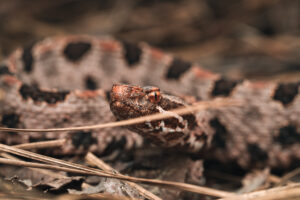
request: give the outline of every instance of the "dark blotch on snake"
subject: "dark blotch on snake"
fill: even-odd
[[[274,100],[278,100],[279,101],[284,105],[286,105],[292,102],[297,94],[298,94],[298,91],[299,83],[288,83],[286,84],[279,84],[275,91],[275,93],[273,97]]]
[[[203,142],[207,141],[207,134],[203,133],[204,134],[198,135],[196,133],[195,138],[196,136],[196,141],[205,141]]]
[[[232,91],[239,82],[241,82],[242,81],[230,80],[229,80],[225,78],[222,78],[216,81],[213,89],[211,93],[212,96],[229,96]]]
[[[82,146],[85,148],[83,149],[88,149],[92,143],[93,144],[94,144],[96,140],[92,136],[92,132],[88,131],[88,132],[83,131],[80,131],[73,133],[72,138],[72,143],[76,148],[80,148],[78,147]]]
[[[89,90],[96,90],[98,87],[98,85],[96,81],[93,77],[89,76],[85,77],[85,87]]]
[[[212,144],[214,147],[225,148],[226,146],[226,142],[228,133],[225,127],[219,120],[220,119],[214,118],[209,122],[211,126],[215,129],[215,133],[213,139]]]
[[[185,73],[191,66],[191,63],[189,62],[187,62],[177,58],[174,58],[174,59],[171,64],[168,68],[168,70],[166,76],[167,79],[179,79],[181,75]]]
[[[87,42],[73,42],[71,43],[70,43],[65,47],[64,52],[63,52],[67,59],[74,62],[80,60],[91,48],[91,44]]]
[[[256,144],[248,144],[247,149],[250,155],[250,160],[251,164],[253,164],[261,162],[265,162],[268,158],[268,154]]]
[[[0,66],[0,75],[6,75],[4,74],[9,75],[13,75],[13,73],[9,71],[9,69],[6,65],[2,64]]]
[[[33,69],[34,58],[32,54],[32,49],[35,43],[31,43],[30,45],[26,46],[23,48],[22,59],[24,66],[24,71],[28,73],[30,73]]]
[[[124,57],[129,67],[131,67],[139,62],[141,58],[142,51],[140,47],[138,45],[122,41],[124,42],[122,42],[124,49]]]
[[[165,135],[164,136],[165,139],[169,141],[174,140],[181,138],[184,134],[185,133],[179,132],[170,132]]]
[[[40,90],[37,86],[32,86],[25,84],[23,84],[19,90],[20,94],[21,94],[23,99],[27,99],[30,98],[34,100],[36,102],[40,102],[44,101],[50,104],[54,104],[60,101],[64,101],[67,94],[69,94],[69,92],[67,91],[60,91],[56,92],[48,91],[44,91]]]
[[[102,154],[103,155],[109,155],[113,152],[118,149],[124,149],[126,145],[127,141],[125,137],[123,136],[122,135],[121,139],[117,140],[115,137],[105,149]]]
[[[110,91],[110,90],[106,91],[105,92],[106,99],[109,103],[111,98]]]
[[[17,128],[19,123],[20,123],[20,119],[19,115],[18,115],[14,113],[10,113],[8,114],[4,114],[2,117],[1,124],[2,124],[9,128]]]
[[[284,146],[292,145],[293,144],[300,143],[300,133],[297,132],[296,127],[292,125],[290,125],[280,128],[278,136],[274,137],[274,141],[279,143],[283,145]]]

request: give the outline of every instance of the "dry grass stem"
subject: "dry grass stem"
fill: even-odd
[[[14,147],[22,149],[37,149],[48,148],[59,147],[63,146],[66,141],[66,139],[60,139],[56,140],[46,141],[39,142],[27,143],[16,145],[14,145]]]
[[[51,164],[51,165],[36,163],[20,161],[2,158],[0,161],[1,163],[6,164],[18,166],[22,166],[47,169],[56,170],[88,175],[94,175],[111,178],[115,178],[123,180],[148,184],[155,185],[172,189],[177,190],[182,190],[211,196],[220,197],[224,197],[233,196],[233,193],[223,191],[210,188],[197,186],[189,184],[176,182],[158,180],[156,179],[152,179],[138,178],[121,175],[107,172],[77,164],[61,160],[45,156],[30,152],[13,147],[8,146],[0,143],[0,150],[4,152],[15,154],[28,158],[44,162]],[[56,166],[52,165],[55,164]]]
[[[12,146],[22,149],[34,149],[49,148],[58,147],[62,146],[65,142],[67,140],[63,139],[58,139],[60,140],[54,140],[42,142],[24,143],[25,144],[16,145]],[[57,178],[64,178],[67,177],[63,175],[58,173],[55,173],[51,171],[42,169],[32,168],[30,169],[33,170],[43,174]],[[20,160],[20,159],[7,153],[0,153],[0,154],[2,157],[14,160]]]
[[[90,152],[89,151],[85,158],[86,159],[88,163],[95,165],[101,169],[105,171],[112,172],[117,174],[121,174],[115,170],[110,166],[100,159]],[[160,198],[149,191],[140,186],[136,184],[131,182],[125,181],[126,183],[137,190],[141,196],[143,196],[148,199],[153,200],[161,200],[161,198]]]
[[[281,178],[279,184],[278,182],[276,186],[280,186],[286,184],[287,182],[292,183],[294,182],[290,181],[291,178],[296,176],[300,174],[300,168],[297,168],[289,172],[282,177]]]
[[[96,193],[98,194],[79,195],[75,195],[71,194],[61,195],[53,199],[58,200],[79,200],[86,199],[93,200],[93,199],[97,200],[101,199],[99,200],[142,200],[140,199],[132,198],[128,197],[115,195],[111,194],[101,193]]]
[[[262,190],[254,192],[244,194],[220,199],[221,200],[294,200],[299,199],[300,195],[300,183],[296,183],[298,184],[292,184],[287,186],[271,188],[271,189]]]
[[[61,128],[39,129],[24,129],[12,128],[0,127],[0,131],[17,132],[51,132],[72,131],[87,130],[107,128],[113,127],[126,126],[141,123],[148,121],[150,121],[164,119],[173,117],[173,115],[167,112],[163,113],[160,113],[132,119],[115,122],[113,122],[102,124],[86,126],[77,127]],[[187,107],[170,110],[170,112],[176,113],[180,115],[187,114],[196,111],[203,110],[211,108],[215,109],[218,108],[232,106],[241,106],[242,102],[236,100],[220,99],[215,99],[217,100],[209,101],[202,101],[194,104],[194,105]]]
[[[38,168],[30,168],[30,169],[39,173],[44,174],[48,176],[54,177],[58,179],[62,178],[66,178],[66,176],[62,174],[47,170]],[[7,153],[0,153],[0,157],[1,155],[4,159],[5,158],[12,160],[23,161],[18,158]]]

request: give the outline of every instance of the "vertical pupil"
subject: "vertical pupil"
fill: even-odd
[[[157,94],[158,93],[154,92],[154,97],[157,102]]]

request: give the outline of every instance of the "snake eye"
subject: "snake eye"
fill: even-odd
[[[149,97],[150,102],[154,103],[158,103],[160,101],[161,97],[161,95],[159,91],[153,91],[152,93],[151,91],[148,95],[148,99]]]

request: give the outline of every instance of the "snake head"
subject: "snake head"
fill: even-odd
[[[134,86],[115,84],[112,88],[110,96],[110,106],[112,111],[117,118],[117,119],[122,120],[153,114],[157,112],[156,106],[160,105],[161,97],[160,89],[156,87],[148,86],[144,87]]]
[[[203,133],[199,129],[195,114],[186,114],[181,116],[169,110],[187,106],[187,104],[180,98],[161,92],[159,88],[152,86],[143,87],[119,84],[114,84],[111,90],[110,97],[110,109],[118,120],[123,120],[140,117],[157,113],[167,113],[173,117],[170,118],[145,122],[128,126],[129,129],[140,134],[161,146],[170,147],[183,146],[187,144],[192,145],[191,143],[195,141],[195,135],[190,133],[197,131],[201,134]]]

